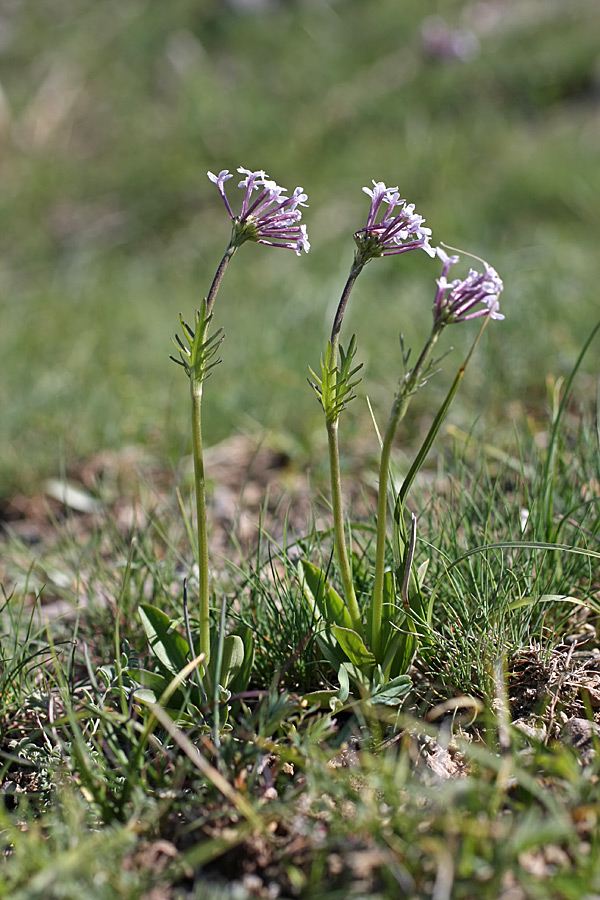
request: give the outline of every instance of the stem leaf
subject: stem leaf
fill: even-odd
[[[328,342],[324,358],[322,355],[320,363],[321,373],[319,377],[309,366],[309,371],[314,381],[309,380],[309,384],[316,392],[328,422],[335,422],[349,402],[355,398],[354,388],[360,383],[361,379],[355,377],[362,367],[362,363],[353,367],[353,362],[356,351],[356,336],[353,335],[345,352],[340,346],[340,364],[338,368],[336,355],[331,342]]]

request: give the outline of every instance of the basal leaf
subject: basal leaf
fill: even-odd
[[[424,584],[426,575],[429,565],[430,561],[428,557],[417,569],[416,578],[419,588],[422,588]]]
[[[231,633],[230,637],[237,637],[242,643],[242,648],[243,658],[236,672],[232,674],[228,686],[232,694],[240,693],[246,690],[249,682],[254,658],[254,641],[252,633],[250,629],[247,625],[242,625],[237,628]]]
[[[385,656],[385,649],[390,637],[395,631],[392,624],[398,618],[396,605],[395,586],[395,581],[393,572],[387,569],[383,576],[383,596],[380,645],[382,649],[381,658],[376,661],[381,662]],[[374,646],[375,642],[372,632],[372,601],[367,612],[367,634],[371,634],[371,641]]]
[[[163,612],[150,604],[142,604],[139,609],[142,622],[148,642],[161,667],[172,675],[178,674],[187,664],[190,650],[187,641],[177,631],[173,629],[169,617]]]
[[[363,672],[370,672],[376,666],[376,661],[374,655],[366,646],[361,636],[356,632],[350,628],[337,626],[333,626],[333,631],[340,646],[348,658],[357,668]]]
[[[229,689],[231,683],[238,674],[244,663],[244,644],[242,638],[236,634],[231,634],[225,637],[223,644],[223,654],[220,677],[219,681],[222,686]]]
[[[325,689],[327,690],[316,691],[305,694],[302,697],[302,702],[306,701],[308,708],[316,706],[322,709],[330,709],[330,701],[335,698],[338,698],[339,691],[332,689]]]
[[[411,678],[407,675],[402,675],[387,682],[369,698],[371,702],[377,705],[394,706],[399,706],[409,692],[412,685]]]
[[[409,629],[409,623],[406,619],[398,627],[394,628],[389,636],[382,668],[386,678],[395,678],[404,675],[410,666],[417,648],[417,639],[412,633],[406,633]]]
[[[350,684],[348,672],[346,667],[343,663],[338,670],[339,689],[338,696],[341,703],[345,703],[348,699],[350,691]]]
[[[340,666],[347,660],[347,656],[341,648],[331,628],[327,627],[323,627],[316,635],[316,639],[318,647],[324,658],[330,665],[336,673]]]
[[[327,624],[340,626],[352,629],[352,620],[343,600],[329,583],[324,572],[304,558],[299,563],[299,567],[301,584],[304,594],[312,609],[318,612]]]
[[[127,668],[122,671],[128,675],[135,681],[140,684],[140,689],[136,690],[135,695],[137,699],[145,703],[158,701],[170,685],[171,679],[160,674],[144,669]],[[184,706],[186,701],[183,692],[177,689],[169,698],[165,705],[168,709],[181,710]]]

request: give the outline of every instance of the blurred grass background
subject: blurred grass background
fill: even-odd
[[[353,254],[352,232],[364,224],[369,200],[360,190],[374,179],[398,186],[442,240],[485,257],[505,279],[504,322],[490,326],[450,418],[466,428],[477,416],[488,441],[510,432],[513,420],[544,408],[546,374],[565,375],[598,316],[600,186],[600,4],[595,0],[431,0],[426,4],[381,0],[238,0],[227,3],[208,0],[6,0],[0,9],[0,422],[0,496],[36,488],[41,478],[98,450],[148,442],[163,460],[175,460],[188,449],[187,388],[184,374],[167,359],[181,310],[190,321],[229,239],[229,221],[206,169],[262,168],[290,190],[301,184],[310,196],[305,217],[313,250],[304,258],[254,245],[243,246],[228,271],[215,310],[215,325],[224,325],[223,363],[207,384],[205,417],[208,443],[241,428],[271,428],[304,454],[321,425],[320,411],[306,382],[307,364],[317,364]],[[364,387],[383,419],[399,372],[398,332],[417,350],[428,328],[437,266],[421,253],[371,263],[357,284],[344,328],[358,333],[359,357],[366,362]],[[443,371],[452,373],[475,330],[464,325],[450,334],[455,350]],[[366,406],[360,399],[345,419],[348,435],[369,427]],[[583,397],[595,394],[597,351],[579,382]],[[448,381],[439,375],[419,401],[422,412]]]

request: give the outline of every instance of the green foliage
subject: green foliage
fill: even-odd
[[[241,553],[239,563],[232,566],[235,582],[236,601],[240,606],[239,617],[253,636],[256,648],[251,682],[258,688],[269,688],[276,682],[280,687],[303,693],[312,689],[318,679],[319,660],[315,650],[313,612],[303,600],[302,590],[298,581],[296,560],[298,552],[319,555],[324,537],[314,526],[309,527],[306,535],[298,538],[287,529],[287,515],[278,508],[275,515],[281,514],[284,530],[283,545],[279,547],[262,523],[258,526],[256,551],[248,558]]]
[[[145,633],[159,673],[140,668],[129,666],[123,672],[140,684],[142,689],[136,692],[136,696],[145,702],[154,703],[158,701],[168,709],[203,715],[208,715],[213,696],[217,698],[216,703],[227,702],[232,694],[242,693],[246,688],[250,679],[254,654],[254,642],[249,628],[242,625],[220,640],[220,632],[216,634],[209,663],[206,667],[201,656],[194,664],[193,653],[187,640],[179,634],[169,616],[157,608],[143,603],[140,607],[140,615]],[[221,645],[221,653],[216,652]]]
[[[336,359],[332,359],[332,343],[328,342],[324,358],[321,356],[321,373],[320,378],[312,369],[308,368],[315,382],[308,381],[318,397],[328,423],[336,422],[344,408],[355,398],[354,388],[360,383],[361,379],[354,379],[355,374],[362,368],[362,363],[352,368],[353,361],[356,353],[356,336],[352,335],[346,351],[340,346],[340,363],[338,368]]]
[[[156,892],[177,900],[278,892],[282,896],[456,897],[568,900],[600,892],[598,756],[587,762],[554,731],[543,741],[512,729],[497,675],[499,659],[511,671],[525,652],[547,658],[584,623],[596,644],[600,458],[597,421],[587,420],[559,378],[550,389],[551,422],[534,421],[546,366],[586,378],[583,356],[572,367],[596,303],[597,136],[589,123],[597,55],[597,3],[525,4],[500,27],[480,28],[474,7],[434,0],[431,9],[456,27],[466,11],[481,48],[472,60],[431,59],[422,49],[423,10],[410,4],[281,4],[243,14],[238,4],[146,4],[125,0],[113,17],[97,6],[26,2],[8,7],[3,35],[2,133],[6,182],[3,272],[1,492],[37,485],[63,455],[68,463],[97,449],[158,439],[160,459],[180,455],[179,407],[159,361],[172,298],[191,307],[222,234],[214,226],[214,206],[198,195],[198,171],[273,158],[306,185],[315,208],[313,252],[301,274],[282,259],[265,266],[260,253],[226,283],[237,303],[223,304],[223,320],[236,347],[235,366],[223,367],[222,390],[204,407],[212,441],[245,416],[308,441],[317,420],[304,396],[301,373],[324,315],[314,295],[331,296],[333,277],[323,258],[350,252],[348,238],[364,215],[359,189],[371,176],[396,179],[401,145],[403,180],[432,225],[464,244],[475,232],[519,290],[519,315],[509,315],[455,412],[460,427],[485,398],[496,426],[486,444],[460,433],[453,462],[440,423],[465,369],[425,426],[417,397],[414,430],[427,433],[412,466],[394,457],[393,534],[385,549],[382,626],[375,628],[370,610],[374,546],[353,524],[353,575],[365,628],[352,627],[326,529],[314,527],[223,575],[221,620],[210,610],[213,639],[208,665],[196,656],[197,628],[180,609],[181,572],[189,567],[190,547],[177,510],[165,503],[140,526],[108,511],[122,500],[118,484],[95,534],[82,540],[78,530],[50,547],[3,531],[1,566],[9,587],[0,611],[0,753],[2,761],[0,895],[16,900],[139,900]],[[369,363],[369,391],[375,399],[394,362],[380,333],[409,317],[417,333],[425,323],[419,263],[407,262],[400,300],[384,260],[352,315]],[[328,347],[313,383],[329,421],[336,421],[358,385],[354,337],[336,369]],[[222,331],[208,339],[210,320],[203,305],[176,343],[185,372],[200,385],[217,363]],[[417,690],[422,704],[476,694],[486,714],[464,727],[447,714],[439,731],[400,712]],[[515,457],[506,452],[506,400],[519,392],[518,420],[525,433]],[[419,770],[429,748],[450,754],[459,767],[453,778]],[[259,872],[265,883],[222,888],[205,882],[208,864],[212,875]],[[79,612],[44,631],[37,617],[57,601]],[[357,407],[349,427],[360,432],[367,417]],[[356,754],[349,769],[336,765],[348,750]],[[434,471],[426,459],[440,438]]]
[[[59,465],[138,442],[155,447],[161,460],[179,458],[185,403],[164,368],[165,337],[178,310],[193,309],[230,232],[218,196],[205,177],[206,169],[275,163],[273,178],[292,173],[309,194],[307,217],[313,250],[302,262],[257,246],[249,249],[243,271],[231,271],[218,317],[236,351],[235,366],[226,359],[219,374],[222,391],[206,398],[207,440],[215,443],[239,424],[240,410],[259,426],[294,436],[302,463],[320,413],[305,389],[305,363],[314,357],[315,333],[324,344],[324,309],[336,293],[330,258],[352,261],[352,232],[363,224],[365,198],[359,190],[373,178],[397,179],[401,146],[401,181],[435,232],[461,247],[478,235],[478,252],[492,253],[513,307],[465,386],[455,416],[461,428],[485,402],[487,420],[506,447],[513,416],[544,403],[543,376],[570,370],[596,311],[598,138],[592,124],[599,10],[595,0],[558,4],[526,3],[504,24],[484,26],[464,0],[433,0],[426,8],[387,0],[375,9],[356,0],[335,7],[293,2],[244,13],[230,5],[180,0],[165,7],[121,0],[119,17],[103,17],[101,7],[86,2],[75,17],[72,3],[56,0],[51,17],[37,0],[27,0],[8,12],[2,61],[3,164],[11,189],[3,199],[4,218],[11,223],[1,239],[3,261],[0,402],[4,451],[0,460],[0,493],[4,498],[17,488],[37,489]],[[368,268],[348,325],[361,334],[367,391],[378,407],[378,387],[395,367],[395,349],[379,342],[382,320],[392,331],[425,329],[431,300],[421,300],[429,269],[425,259],[407,263],[402,295],[394,288],[391,260]],[[451,28],[470,27],[479,42],[479,53],[466,62],[440,60],[422,52],[423,16],[440,14]],[[349,429],[367,431],[368,413],[355,404]],[[527,409],[506,410],[506,398],[528,397]],[[415,430],[424,411],[417,398]],[[255,366],[257,346],[263,347],[261,366]],[[451,336],[461,351],[463,336]]]
[[[312,611],[315,621],[317,643],[325,658],[337,674],[340,690],[321,694],[317,699],[328,702],[335,697],[337,702],[345,704],[352,700],[362,701],[365,708],[380,705],[398,705],[410,689],[411,681],[407,673],[415,648],[413,636],[402,629],[406,616],[397,614],[397,605],[392,593],[391,572],[386,580],[389,614],[386,609],[384,651],[383,658],[379,662],[362,637],[352,627],[352,623],[344,602],[328,581],[326,573],[304,558],[299,562],[299,577],[305,601]],[[354,698],[350,694],[350,684],[355,692]]]
[[[156,657],[158,663],[165,673],[175,677],[187,664],[190,651],[187,641],[174,630],[168,616],[160,610],[147,604],[142,604],[139,611],[150,648]]]
[[[246,625],[240,625],[225,638],[225,652],[221,671],[226,673],[224,684],[234,696],[245,691],[250,681],[254,659],[254,640],[250,628]]]
[[[315,819],[329,810],[328,847],[315,853],[304,887],[307,896],[319,889],[319,896],[332,900],[353,887],[352,859],[359,855],[372,866],[367,876],[370,895],[390,900],[399,895],[436,898],[443,886],[446,895],[466,900],[475,897],[496,900],[508,885],[527,899],[546,897],[557,900],[576,897],[579,890],[589,892],[600,877],[598,861],[580,839],[575,811],[585,795],[595,810],[599,797],[594,785],[597,762],[582,771],[571,748],[556,746],[550,752],[538,741],[523,754],[523,740],[517,731],[510,731],[510,746],[499,754],[492,724],[486,746],[458,741],[466,771],[452,778],[440,779],[427,772],[420,778],[411,765],[411,754],[419,752],[419,738],[409,736],[415,723],[406,722],[406,736],[399,748],[374,755],[365,750],[360,755],[362,776],[375,793],[368,795],[352,770],[339,769],[334,777],[315,766],[309,770],[309,794]],[[336,847],[338,865],[334,876],[325,863],[332,846]],[[584,829],[589,836],[593,826],[590,821]]]
[[[499,656],[513,658],[537,641],[545,649],[556,645],[579,605],[595,614],[596,602],[593,590],[597,540],[600,533],[600,510],[594,497],[581,495],[598,476],[598,439],[582,424],[575,435],[562,423],[554,472],[552,522],[562,542],[547,542],[547,455],[534,445],[530,456],[508,457],[499,462],[492,446],[478,453],[469,443],[455,460],[455,470],[438,496],[430,499],[420,518],[428,533],[429,583],[428,616],[433,622],[430,645],[423,650],[423,663],[457,688],[489,695],[493,688],[493,659]]]
[[[171,356],[172,360],[183,367],[187,374],[198,387],[209,376],[214,367],[220,363],[221,359],[213,360],[224,339],[223,328],[218,329],[213,336],[208,337],[208,331],[212,318],[212,314],[206,315],[206,300],[203,300],[201,308],[195,311],[195,331],[185,323],[182,315],[180,315],[181,327],[189,346],[185,345],[177,334],[173,341],[179,352],[181,359],[179,360]]]
[[[32,693],[35,687],[36,677],[42,666],[51,658],[52,652],[45,637],[45,628],[36,623],[37,604],[39,596],[28,610],[22,596],[4,594],[4,599],[0,606],[0,723],[21,705],[22,698]]]
[[[33,815],[33,811],[23,810],[18,822],[0,807],[1,840],[4,859],[0,871],[0,895],[13,900],[75,900],[84,896],[100,900],[142,900],[153,880],[152,872],[133,870],[129,864],[137,843],[136,831],[127,825],[116,825],[100,828],[90,815],[89,806],[81,795],[63,787],[57,801],[43,819]]]
[[[328,436],[335,553],[344,587],[345,601],[327,584],[326,574],[302,560],[300,576],[306,600],[324,621],[328,635],[319,639],[329,661],[338,671],[340,694],[346,701],[348,694],[345,685],[351,673],[362,695],[375,696],[378,690],[364,688],[377,669],[378,686],[389,680],[394,683],[407,672],[417,649],[419,636],[427,641],[431,624],[421,590],[428,564],[421,565],[418,575],[413,570],[417,522],[413,513],[410,537],[405,533],[404,504],[410,487],[426,459],[488,321],[486,316],[421,446],[398,495],[392,487],[393,511],[393,548],[395,563],[392,573],[386,570],[388,479],[392,445],[398,425],[404,417],[413,395],[425,384],[432,367],[432,352],[445,325],[436,321],[413,369],[407,370],[408,355],[401,340],[404,373],[393,402],[389,420],[381,446],[376,527],[376,557],[367,615],[367,646],[364,639],[363,626],[347,549],[342,505],[337,420],[344,404],[343,399],[357,382],[349,382],[356,371],[350,368],[355,349],[354,335],[346,353],[341,351],[340,371],[330,363],[335,344],[329,343],[320,381],[312,385],[319,395],[325,413]],[[351,291],[345,287],[333,330],[341,327],[340,309],[344,309]]]
[[[257,841],[284,896],[299,892],[333,898],[359,891],[392,900],[401,890],[429,898],[442,877],[452,897],[496,899],[507,884],[518,885],[525,897],[562,900],[600,889],[594,822],[600,814],[597,757],[582,767],[579,752],[561,740],[531,738],[505,724],[499,743],[498,687],[490,673],[499,654],[510,664],[535,648],[549,654],[574,627],[583,607],[549,600],[548,595],[570,596],[592,607],[600,520],[598,503],[586,491],[600,473],[596,421],[579,420],[569,405],[556,438],[552,517],[569,552],[532,546],[545,531],[544,443],[522,438],[518,457],[499,458],[495,447],[469,441],[457,445],[455,456],[414,479],[409,503],[419,507],[418,530],[389,544],[385,600],[402,616],[403,559],[418,582],[428,564],[424,598],[431,602],[430,644],[422,643],[411,678],[381,679],[378,667],[362,670],[347,657],[336,667],[315,663],[314,649],[328,636],[323,614],[344,616],[336,573],[326,568],[331,534],[311,532],[298,543],[288,537],[281,548],[244,560],[227,584],[236,616],[223,635],[246,625],[255,636],[260,674],[214,745],[206,721],[193,714],[194,667],[178,685],[180,706],[171,710],[180,730],[265,822],[254,835],[209,777],[199,772],[152,714],[152,707],[135,699],[140,686],[128,672],[141,667],[146,645],[131,614],[144,586],[156,599],[144,607],[152,661],[146,670],[161,679],[154,696],[171,687],[193,654],[182,634],[177,572],[190,548],[176,504],[136,534],[129,554],[118,529],[105,527],[101,553],[72,554],[61,544],[63,584],[70,566],[77,564],[75,583],[99,585],[119,599],[127,615],[82,617],[73,651],[77,683],[68,674],[70,654],[52,652],[33,628],[34,643],[23,655],[47,648],[22,680],[10,682],[2,725],[3,787],[22,772],[36,777],[40,795],[4,793],[5,803],[21,798],[17,809],[0,809],[5,855],[0,871],[0,893],[24,900],[58,900],[82,895],[138,900],[162,879],[175,896],[211,896],[206,871],[235,879],[231,858],[256,860]],[[482,695],[486,709],[471,729],[448,717],[439,730],[400,711],[422,687],[421,673],[434,682],[437,696]],[[367,603],[373,556],[372,525],[355,526],[354,576],[362,602]],[[81,655],[83,646],[115,647],[114,621],[127,624],[131,647],[99,672]],[[5,665],[21,645],[13,633],[21,597],[15,594],[3,615]],[[180,850],[161,873],[149,866],[144,853],[158,838]],[[458,773],[442,781],[426,764],[428,747],[443,755],[448,743]],[[297,573],[297,555],[319,559],[319,565],[303,566],[314,603],[309,616]],[[349,740],[357,759],[349,769],[326,764],[342,753]],[[292,665],[284,676],[304,689],[288,693],[277,685],[285,659]],[[366,722],[379,726],[390,746],[373,748]],[[38,718],[13,720],[16,705],[36,712]],[[51,721],[42,701],[58,684]],[[15,561],[24,553],[16,540],[10,550]],[[29,629],[29,615],[21,616],[21,636]],[[285,840],[287,833],[301,844],[301,853]],[[320,637],[305,639],[312,622]],[[77,603],[77,587],[62,597]],[[530,510],[523,535],[520,512]],[[34,560],[30,583],[40,577]],[[357,873],[356,859],[369,865]],[[355,696],[352,715],[345,706]]]
[[[189,661],[190,649],[187,641],[176,631],[170,619],[165,613],[153,606],[142,604],[139,611],[150,649],[154,656],[159,673],[142,669],[128,667],[125,672],[143,687],[136,696],[150,702],[156,702],[160,700],[162,704],[173,710],[184,710],[189,702],[198,710],[203,706],[202,690],[194,683],[192,675],[184,682],[185,697],[180,689],[175,689],[175,681],[181,672],[186,669]]]

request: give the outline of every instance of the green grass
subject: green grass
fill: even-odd
[[[139,601],[156,603],[182,632],[181,586],[185,574],[191,599],[197,586],[188,538],[178,505],[163,502],[137,527],[119,526],[109,506],[90,531],[76,517],[57,527],[56,538],[36,550],[15,537],[4,545],[13,564],[6,581],[22,582],[1,610],[0,647],[4,676],[0,723],[5,809],[1,821],[6,860],[0,865],[0,886],[10,898],[145,897],[152,886],[175,898],[252,897],[253,884],[277,885],[281,896],[336,898],[355,892],[366,897],[498,897],[511,886],[523,898],[574,898],[600,889],[597,861],[597,756],[585,762],[565,738],[563,724],[570,716],[591,717],[589,678],[594,679],[593,653],[573,662],[564,636],[574,632],[597,646],[597,566],[600,514],[592,493],[600,471],[597,425],[568,402],[556,422],[556,470],[549,474],[539,439],[521,437],[517,455],[500,461],[474,439],[447,457],[438,449],[436,474],[420,476],[412,501],[419,514],[418,563],[430,558],[426,589],[433,602],[432,638],[417,654],[412,691],[403,710],[382,718],[374,732],[388,738],[381,747],[372,744],[373,723],[360,708],[328,713],[302,701],[303,693],[335,683],[336,677],[319,652],[314,623],[302,603],[295,563],[300,552],[327,566],[332,536],[309,522],[307,535],[299,541],[290,520],[278,547],[264,532],[255,556],[231,548],[232,565],[219,573],[213,598],[215,629],[222,595],[227,596],[230,620],[250,624],[258,647],[250,691],[215,744],[209,710],[205,721],[185,705],[175,722],[158,709],[154,719],[135,698],[127,667],[154,666],[136,611]],[[355,574],[367,584],[374,557],[372,522],[355,527]],[[37,611],[54,599],[81,613],[52,623],[51,636],[37,625]],[[351,768],[333,768],[327,763],[347,746],[360,752]],[[425,761],[434,752],[449,762],[451,778],[441,779]],[[545,500],[550,476],[553,482],[551,523],[557,543],[548,542]],[[511,716],[547,730],[537,739],[510,725]],[[574,596],[580,605],[544,598],[549,594]],[[131,485],[150,506],[148,487]],[[522,509],[530,510],[525,533],[521,533]],[[28,599],[43,582],[33,611]],[[273,525],[286,515],[279,507]]]
[[[0,331],[0,499],[31,493],[30,520],[6,525],[0,540],[0,897],[23,900],[248,900],[252,897],[468,900],[578,900],[600,894],[598,843],[600,757],[568,742],[564,721],[597,717],[600,520],[596,339],[579,364],[578,357],[597,320],[598,151],[597,44],[600,12],[595,1],[510,3],[487,31],[481,5],[435,0],[426,9],[478,34],[479,53],[466,62],[431,59],[422,51],[423,8],[395,2],[274,3],[244,14],[235,3],[25,2],[7,6],[0,42],[2,208]],[[338,682],[322,651],[297,575],[301,555],[322,566],[338,589],[324,469],[322,415],[306,381],[307,365],[317,366],[368,205],[361,188],[373,178],[397,184],[442,239],[486,257],[505,280],[504,321],[487,329],[441,436],[409,495],[417,520],[416,566],[429,560],[424,592],[432,607],[432,628],[414,660],[411,691],[402,709],[375,716],[360,704],[329,711],[304,697]],[[307,189],[311,254],[303,259],[248,244],[236,255],[220,291],[214,322],[227,330],[222,363],[207,384],[204,410],[209,444],[243,431],[284,454],[291,496],[264,501],[250,550],[246,532],[216,555],[211,604],[215,631],[224,597],[229,625],[249,624],[257,646],[249,692],[215,711],[182,685],[180,711],[146,707],[130,674],[140,665],[159,672],[137,610],[154,603],[184,635],[183,586],[187,578],[192,635],[197,630],[195,550],[182,511],[191,508],[187,383],[168,357],[180,310],[190,321],[229,239],[229,220],[205,172],[242,165],[266,169],[278,182]],[[400,370],[399,332],[416,348],[427,334],[435,269],[423,254],[369,265],[352,296],[344,341],[355,330],[364,367],[361,397],[341,419],[345,487],[352,485],[354,574],[365,607],[374,564],[374,431],[364,395],[384,422]],[[455,352],[416,400],[400,436],[392,470],[400,481],[471,338],[468,326],[451,332]],[[57,472],[82,486],[94,512],[82,513],[34,497]],[[218,502],[218,466],[208,460],[212,497]],[[309,488],[295,477],[309,466]]]
[[[88,3],[24,4],[12,13],[0,73],[10,115],[2,160],[5,222],[2,253],[2,493],[37,487],[42,476],[102,448],[143,441],[175,460],[186,446],[185,386],[167,358],[180,311],[190,318],[228,241],[228,220],[205,170],[244,165],[263,168],[290,188],[301,183],[309,193],[307,220],[313,248],[306,259],[246,246],[227,276],[214,317],[228,333],[218,387],[207,391],[207,425],[211,442],[238,428],[288,433],[304,460],[320,416],[305,380],[308,365],[316,365],[353,251],[352,232],[364,222],[367,201],[360,189],[374,178],[397,184],[427,218],[435,237],[488,257],[505,279],[505,324],[490,335],[462,395],[460,423],[471,423],[471,409],[484,409],[490,426],[538,408],[544,375],[568,372],[595,316],[597,275],[595,236],[598,226],[598,131],[593,113],[598,12],[593,0],[563,5],[528,1],[506,12],[496,29],[478,32],[481,53],[466,64],[430,60],[421,51],[422,11],[402,3],[291,4],[248,16],[214,3],[201,8],[188,0],[150,9],[129,0],[113,8]],[[393,260],[365,273],[351,304],[346,329],[357,330],[368,392],[388,396],[398,370],[398,349],[379,335],[403,331],[409,344],[419,343],[429,315],[433,266],[424,259],[404,261],[402,283]],[[463,3],[429,4],[455,26],[481,28]]]

